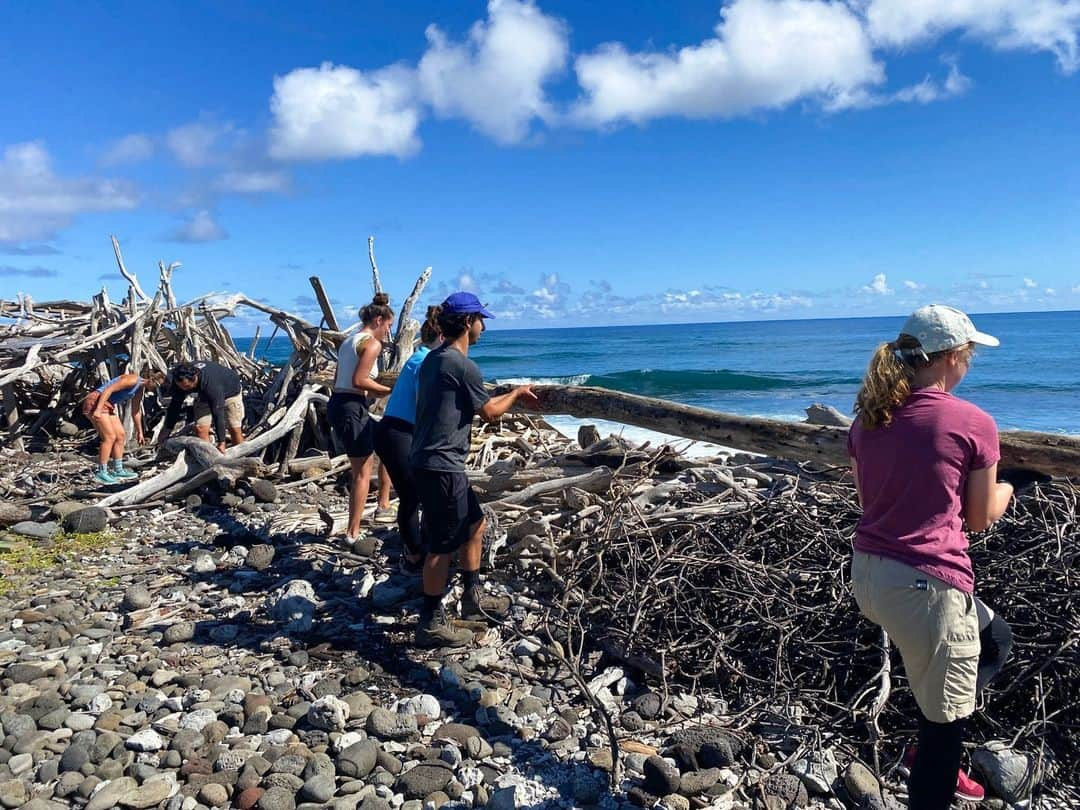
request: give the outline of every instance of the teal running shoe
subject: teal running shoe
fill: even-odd
[[[123,466],[122,462],[113,462],[109,469],[109,474],[118,481],[123,480],[137,479],[139,475],[133,471],[128,470]]]
[[[114,477],[106,467],[99,467],[94,473],[93,477],[97,482],[109,485],[113,485],[119,483],[118,479]]]

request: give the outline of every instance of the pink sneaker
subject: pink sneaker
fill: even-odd
[[[961,769],[957,776],[957,784],[954,796],[959,799],[974,802],[981,802],[985,796],[985,789]],[[905,778],[909,778],[914,762],[917,748],[914,744],[907,747],[898,769]]]
[[[983,800],[985,796],[985,789],[977,782],[962,770],[958,771],[957,786],[954,794],[956,798],[963,800],[974,802],[979,802]]]

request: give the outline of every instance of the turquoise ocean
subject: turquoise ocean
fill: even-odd
[[[818,401],[849,413],[869,357],[878,343],[896,337],[904,317],[859,318],[543,329],[489,329],[470,353],[488,380],[599,386],[742,415],[801,421],[806,407]],[[964,382],[953,392],[990,412],[1002,428],[1080,434],[1080,311],[972,315],[978,328],[1000,338],[1000,348],[980,349]],[[255,355],[278,363],[289,357],[289,342],[279,337],[271,343],[261,341]],[[251,341],[237,340],[239,349],[247,349]]]

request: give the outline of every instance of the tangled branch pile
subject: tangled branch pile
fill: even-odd
[[[800,479],[777,478],[766,498],[740,486],[722,488],[693,474],[666,488],[664,502],[648,497],[654,482],[616,480],[612,505],[598,514],[594,527],[559,541],[558,556],[565,589],[552,611],[552,625],[577,628],[588,644],[647,673],[658,683],[719,692],[746,726],[773,710],[794,721],[787,734],[806,739],[831,731],[850,741],[875,742],[868,720],[879,685],[883,661],[880,632],[860,616],[848,589],[850,545],[858,514],[852,486],[803,473]],[[1025,494],[997,525],[972,543],[979,595],[1008,620],[1015,634],[1014,654],[976,712],[975,737],[1010,740],[1036,755],[1058,785],[1080,782],[1080,709],[1073,697],[1080,689],[1080,554],[1075,547],[1078,487],[1065,480]],[[879,721],[884,728],[912,732],[916,710],[894,651],[894,691]],[[905,734],[892,734],[889,754],[898,755]]]
[[[126,269],[117,241],[112,240],[120,271],[129,284],[125,300],[115,304],[104,289],[89,302],[61,301],[37,303],[25,296],[16,301],[0,301],[0,388],[5,442],[16,448],[62,444],[64,436],[78,442],[94,435],[88,423],[79,413],[79,404],[87,392],[121,373],[163,371],[182,361],[213,360],[236,371],[242,380],[250,441],[231,449],[223,459],[211,447],[173,440],[171,452],[187,452],[179,465],[107,502],[131,504],[168,491],[177,495],[186,489],[173,486],[201,473],[226,475],[240,466],[250,473],[259,465],[276,464],[282,472],[299,453],[330,451],[330,442],[319,405],[326,400],[338,346],[352,331],[341,329],[318,279],[310,279],[324,313],[322,324],[312,324],[301,317],[239,294],[203,296],[183,304],[177,301],[171,280],[178,265],[159,264],[159,284],[152,297],[144,292],[136,276]],[[249,351],[241,353],[222,321],[242,306],[265,314],[274,328],[270,341],[281,331],[292,343],[292,353],[280,367],[256,358],[258,330]],[[396,338],[381,365],[385,371],[397,371],[411,353],[418,324],[408,316],[431,274],[428,267],[403,305]],[[163,423],[163,406],[156,395],[148,395],[143,403],[148,437],[155,442]],[[382,288],[369,239],[373,287]],[[131,435],[131,414],[125,407],[123,417]]]

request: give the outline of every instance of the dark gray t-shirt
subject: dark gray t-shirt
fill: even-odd
[[[447,471],[464,471],[470,443],[471,424],[475,414],[490,398],[484,387],[480,369],[475,363],[455,348],[443,346],[430,352],[421,365],[418,375],[417,408],[410,461],[412,466],[424,469]]]

